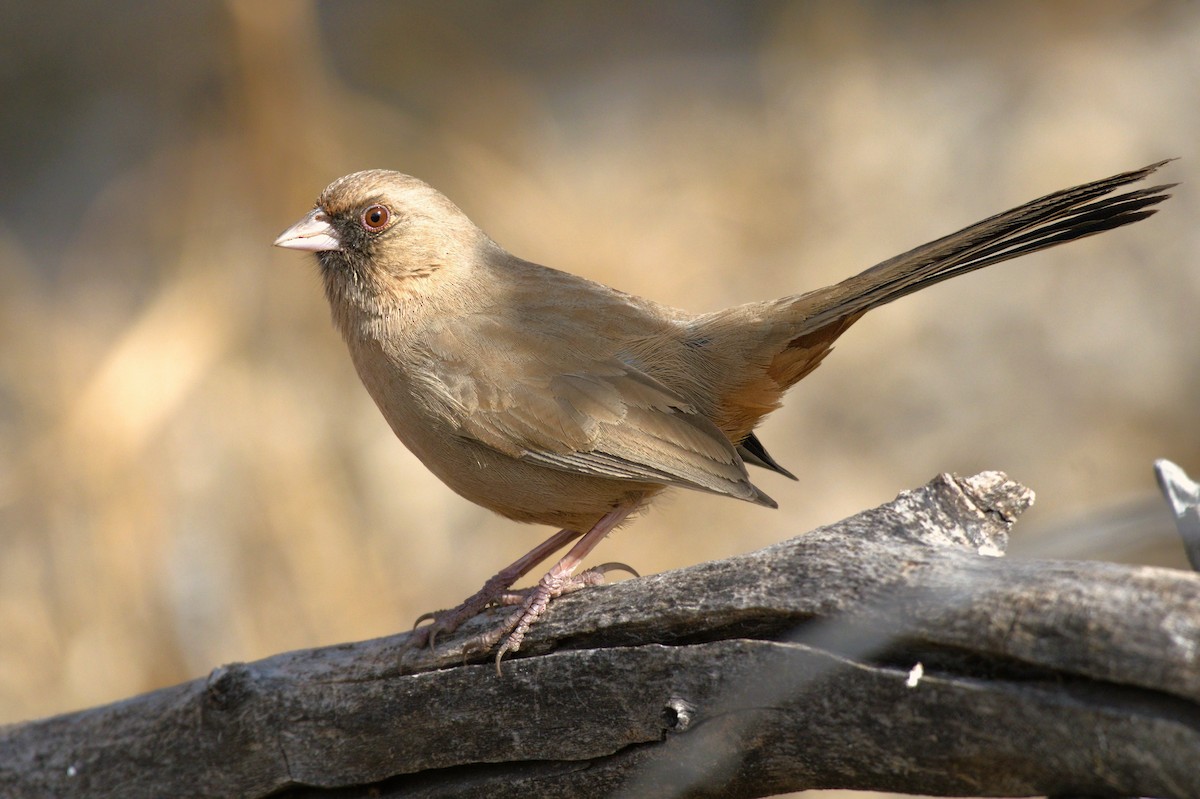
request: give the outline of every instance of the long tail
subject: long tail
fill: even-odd
[[[799,337],[892,301],[937,283],[997,263],[1139,221],[1156,213],[1152,207],[1171,196],[1164,192],[1178,184],[1173,183],[1112,195],[1118,188],[1142,180],[1173,158],[1132,171],[1053,193],[987,219],[875,265],[861,273],[825,289],[795,298],[800,324],[794,334]]]
[[[1139,221],[1156,213],[1154,206],[1166,199],[1172,183],[1114,194],[1117,189],[1143,179],[1168,162],[1163,161],[1143,168],[1053,193],[896,256],[840,283],[801,295],[719,311],[697,319],[696,329],[713,342],[710,354],[723,353],[727,383],[717,382],[717,423],[742,449],[742,457],[748,462],[786,474],[751,433],[758,421],[778,406],[783,392],[817,367],[831,349],[835,340],[867,311],[947,279],[1017,257]]]

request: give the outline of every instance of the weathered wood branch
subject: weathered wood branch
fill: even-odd
[[[1200,576],[1180,571],[1089,562],[1020,561],[1001,558],[1007,531],[1033,495],[996,472],[965,479],[944,476],[881,507],[751,554],[582,592],[560,600],[498,677],[489,659],[468,666],[449,640],[435,652],[404,650],[406,635],[299,652],[223,667],[206,678],[95,709],[0,729],[0,795],[7,797],[521,796],[759,796],[803,788],[846,787],[944,795],[1200,796]],[[495,621],[482,617],[461,630],[461,641]]]

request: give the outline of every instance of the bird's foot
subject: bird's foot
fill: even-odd
[[[600,585],[607,582],[606,573],[617,571],[623,571],[634,577],[641,576],[635,569],[627,564],[616,562],[609,562],[588,569],[577,575],[569,576],[561,587],[560,596],[573,593],[584,588]],[[496,606],[512,606],[524,604],[533,592],[537,591],[539,586],[531,587],[502,593],[492,604]]]
[[[507,590],[514,579],[502,572],[489,579],[482,588],[455,608],[423,613],[414,624],[414,629],[405,647],[411,648],[434,647],[438,636],[451,633],[467,620],[474,617],[493,604],[513,604],[504,600],[511,595]],[[419,626],[426,621],[432,622],[425,626]]]
[[[624,563],[610,562],[586,570],[576,575],[568,574],[558,574],[553,570],[545,575],[535,587],[515,592],[507,592],[498,597],[496,604],[520,605],[519,609],[512,613],[499,625],[467,641],[464,645],[464,651],[487,652],[503,641],[495,657],[497,673],[501,673],[501,661],[505,654],[518,651],[533,624],[544,614],[554,599],[590,587],[606,583],[606,573],[613,571],[626,571],[635,577],[640,576],[633,568]]]
[[[405,648],[434,648],[438,637],[454,632],[461,624],[492,606],[509,606],[524,605],[532,601],[552,576],[548,573],[537,586],[517,591],[508,591],[512,580],[502,572],[488,580],[480,590],[456,607],[422,614],[416,621]],[[524,631],[543,613],[551,598],[568,594],[587,587],[604,584],[607,572],[624,571],[636,577],[638,573],[625,563],[609,562],[586,570],[577,575],[568,575],[557,578],[554,596],[541,601],[539,610],[528,620]],[[514,613],[499,627],[468,640],[463,651],[486,652],[519,625],[521,615]],[[432,622],[422,627],[422,622]],[[520,641],[525,637],[522,631]]]
[[[434,647],[438,636],[451,633],[467,620],[475,616],[493,604],[512,604],[503,601],[513,583],[533,569],[556,551],[580,536],[578,532],[568,529],[559,531],[488,580],[481,589],[455,608],[422,614],[415,622],[413,632],[405,646],[409,648]],[[419,627],[425,621],[432,622],[428,626]]]

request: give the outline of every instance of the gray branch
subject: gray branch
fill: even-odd
[[[748,555],[581,592],[558,601],[499,676],[486,655],[466,665],[456,643],[495,623],[496,616],[477,618],[435,652],[405,650],[406,635],[286,654],[216,669],[209,677],[99,708],[0,729],[0,795],[7,797],[404,797],[759,796],[802,789],[839,787],[941,795],[1149,796],[1190,799],[1200,795],[1200,575],[1179,571],[1091,562],[1021,561],[1001,557],[1008,531],[1033,494],[996,472],[965,479],[944,476],[879,508]]]

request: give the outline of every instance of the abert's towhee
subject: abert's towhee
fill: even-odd
[[[776,504],[749,480],[746,463],[792,476],[771,457],[753,432],[757,422],[780,405],[784,392],[818,366],[837,337],[871,309],[958,275],[1146,218],[1171,185],[1113,193],[1152,174],[1161,163],[1048,195],[906,252],[830,287],[696,316],[513,256],[493,241],[443,195],[414,177],[381,169],[345,175],[325,189],[311,212],[275,240],[276,246],[316,252],[332,313],[362,381],[398,437],[429,469],[459,495],[511,519],[557,526],[563,530],[492,578],[460,607],[424,616],[433,623],[416,631],[416,642],[431,642],[491,604],[521,604],[501,626],[477,638],[476,645],[488,649],[505,639],[495,658],[518,649],[527,631],[555,596],[601,581],[613,563],[575,574],[578,565],[606,534],[669,485],[720,494],[771,507]],[[511,584],[577,538],[573,547],[528,592],[510,594]]]

